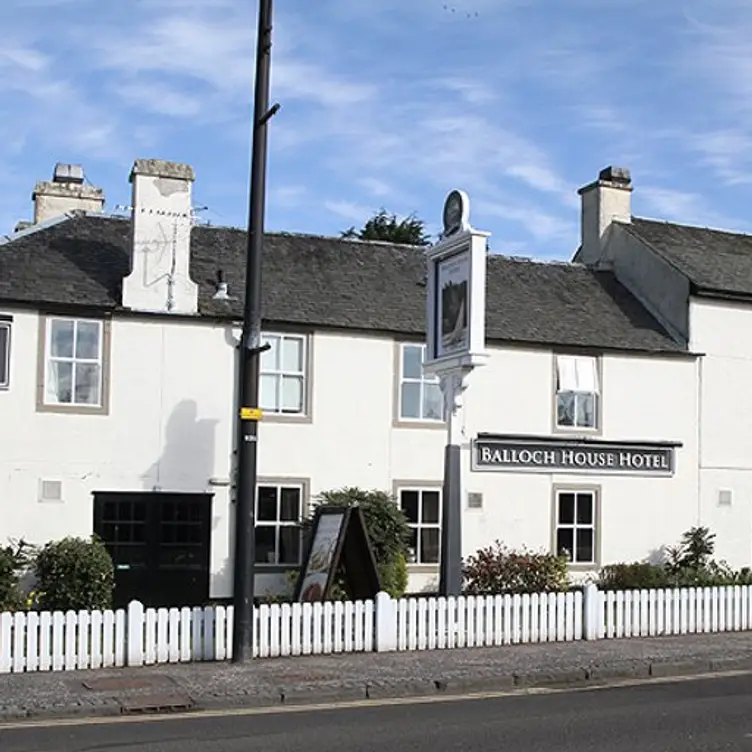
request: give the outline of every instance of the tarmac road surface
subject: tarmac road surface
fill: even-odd
[[[5,752],[333,752],[502,752],[688,752],[718,750],[752,750],[752,674],[583,690],[552,690],[487,698],[423,702],[406,701],[328,709],[200,715],[178,718],[81,721],[73,725],[53,721],[24,728],[0,728],[0,751]]]

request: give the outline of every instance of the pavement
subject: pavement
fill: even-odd
[[[752,675],[665,683],[647,683],[636,686],[578,691],[565,690],[446,702],[437,697],[430,702],[403,701],[399,703],[295,712],[280,710],[270,713],[231,713],[208,716],[111,719],[74,725],[57,723],[0,730],[0,748],[5,752],[248,752],[329,752],[340,748],[353,752],[391,752],[398,749],[413,752],[488,752],[513,749],[528,752],[693,752],[714,750],[747,751],[752,749]]]
[[[620,679],[678,676],[709,672],[752,671],[752,633],[731,633],[503,646],[505,647],[260,659],[241,665],[220,662],[164,665],[140,668],[46,673],[0,674],[0,722],[29,719],[81,716],[115,716],[225,708],[273,707],[346,701],[464,694],[535,686],[584,685]]]

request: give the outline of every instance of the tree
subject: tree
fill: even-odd
[[[343,238],[356,238],[364,240],[372,240],[389,242],[397,244],[406,244],[424,246],[431,244],[430,237],[425,230],[425,223],[413,214],[408,216],[400,221],[395,214],[390,214],[383,208],[369,219],[361,230],[357,231],[354,226],[340,233]]]

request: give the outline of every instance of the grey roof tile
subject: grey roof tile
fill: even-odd
[[[752,295],[752,236],[738,233],[637,218],[633,218],[631,224],[620,225],[629,233],[645,242],[671,263],[690,280],[697,292],[712,292],[731,296]]]
[[[263,309],[265,322],[379,331],[408,335],[423,335],[425,324],[425,259],[421,248],[272,232],[266,238],[263,265]],[[580,265],[524,261],[490,255],[487,274],[487,336],[489,340],[630,350],[680,352],[686,348],[676,343],[610,272],[590,270]],[[121,280],[129,271],[130,221],[118,218],[82,215],[0,245],[0,301],[119,308]],[[242,315],[246,236],[243,230],[196,226],[191,235],[191,275],[199,287],[199,305],[201,314],[239,319]],[[218,269],[222,270],[233,300],[226,302],[213,300]]]

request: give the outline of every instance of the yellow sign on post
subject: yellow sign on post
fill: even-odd
[[[253,420],[258,421],[262,419],[263,413],[261,409],[257,408],[241,407],[240,412],[240,420]]]

